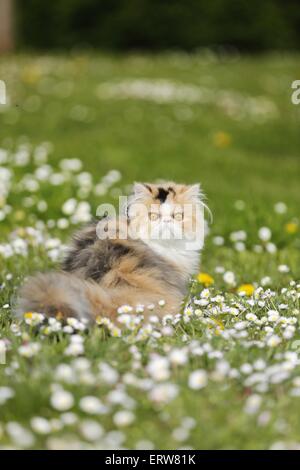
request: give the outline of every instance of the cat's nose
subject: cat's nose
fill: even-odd
[[[172,221],[172,217],[165,217],[163,220],[164,223],[170,223]]]

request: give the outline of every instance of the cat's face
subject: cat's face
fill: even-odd
[[[128,215],[130,222],[130,227],[144,240],[158,240],[162,241],[173,240],[192,240],[200,236],[200,233],[203,228],[203,222],[201,200],[201,194],[199,185],[187,185],[171,183],[156,184],[140,183],[135,183],[134,188],[134,193],[129,200],[128,211]]]

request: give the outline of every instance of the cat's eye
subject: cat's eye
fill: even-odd
[[[183,219],[183,213],[179,212],[177,213],[175,213],[174,216],[173,216],[176,221],[182,221]]]
[[[159,216],[159,214],[157,213],[150,213],[149,216],[150,220],[153,221],[158,220]]]

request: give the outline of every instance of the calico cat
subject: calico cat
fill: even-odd
[[[135,183],[133,192],[128,201],[125,214],[115,219],[104,219],[99,222],[95,222],[84,228],[75,235],[59,271],[39,274],[28,279],[21,289],[17,309],[19,315],[29,311],[43,313],[49,316],[55,316],[85,318],[90,320],[99,316],[107,316],[112,319],[116,318],[118,308],[124,305],[135,307],[143,305],[147,317],[147,306],[165,300],[164,313],[178,313],[187,290],[188,279],[199,269],[199,255],[203,240],[203,218],[199,217],[202,207],[202,196],[199,185],[184,185],[170,182],[161,184]],[[110,231],[113,226],[116,232]]]

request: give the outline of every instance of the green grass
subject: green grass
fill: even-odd
[[[197,449],[295,447],[300,446],[300,426],[298,416],[300,383],[299,350],[299,285],[289,284],[300,279],[299,190],[300,107],[291,104],[291,83],[299,77],[299,56],[274,55],[246,58],[218,57],[208,53],[203,55],[119,56],[82,55],[33,57],[23,56],[0,58],[0,78],[6,82],[10,105],[0,110],[0,186],[0,348],[6,348],[6,364],[0,366],[0,447],[36,448],[79,447],[172,448],[191,447]],[[201,271],[210,274],[215,280],[208,293],[208,305],[196,305],[204,286],[195,280],[191,283],[190,308],[175,321],[170,319],[171,336],[162,325],[153,324],[153,331],[128,330],[114,338],[101,324],[79,334],[83,339],[84,352],[77,358],[66,354],[72,335],[61,330],[54,332],[44,324],[34,326],[16,321],[10,314],[17,288],[27,274],[54,267],[66,241],[77,225],[62,210],[63,203],[71,198],[88,201],[93,216],[99,203],[110,202],[116,204],[119,192],[126,193],[134,180],[155,181],[159,178],[189,183],[200,181],[213,217],[202,258]],[[166,80],[175,85],[175,95],[186,85],[190,93],[200,90],[207,99],[194,102],[174,97],[162,103],[151,99],[109,97],[108,91],[115,92],[115,84],[125,81],[144,80],[152,92],[157,80]],[[90,413],[78,402],[85,396],[97,396],[106,407],[104,414]],[[110,185],[102,197],[94,191],[95,187],[112,169],[120,171],[121,179]],[[71,401],[64,412],[51,401],[52,393],[62,388],[72,393]],[[61,172],[60,161],[72,158],[82,160],[82,170]],[[237,288],[245,283],[264,288],[252,297],[240,297]],[[49,172],[36,188],[26,185],[25,174],[35,184],[40,174],[35,171],[47,162]],[[190,373],[202,369],[203,387],[195,391],[189,384]],[[175,385],[177,394],[164,402],[158,384]],[[230,233],[241,230],[247,235],[239,252]],[[259,238],[258,231],[263,226],[271,229],[271,246]],[[220,267],[235,274],[233,285],[225,282]],[[117,411],[130,410],[127,425],[122,426]],[[64,174],[65,182],[53,185],[53,173]],[[283,201],[287,207],[284,213],[275,212],[274,205]],[[99,375],[99,366],[107,362],[113,370]],[[279,311],[279,321],[268,320],[269,310]],[[82,171],[91,174],[91,184],[82,181]],[[99,98],[99,85],[106,83],[106,95]],[[217,236],[224,237],[224,244],[218,247],[213,240]],[[174,348],[184,364],[174,364]],[[38,426],[34,417],[44,417],[47,421]],[[155,352],[161,358],[152,371]],[[287,265],[289,272],[280,272],[279,265]],[[3,168],[11,170],[10,184]],[[245,319],[251,311],[258,320]],[[214,299],[216,291],[225,298]],[[38,344],[39,351],[32,350],[32,344]],[[26,227],[36,227],[33,235]],[[57,367],[67,363],[63,372]],[[264,361],[260,371],[258,358]]]

